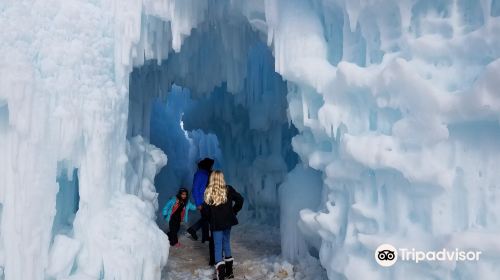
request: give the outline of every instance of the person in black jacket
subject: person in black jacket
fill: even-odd
[[[202,212],[205,218],[209,223],[214,243],[215,269],[216,279],[221,280],[226,278],[234,278],[233,269],[233,258],[231,253],[230,238],[231,227],[237,225],[238,221],[236,215],[241,209],[243,205],[243,198],[232,186],[226,185],[222,171],[217,170],[211,173],[208,186],[205,191]]]

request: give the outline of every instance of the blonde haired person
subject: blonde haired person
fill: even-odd
[[[204,203],[202,208],[202,212],[206,220],[209,222],[214,244],[215,268],[216,279],[221,280],[228,278],[234,278],[233,269],[233,260],[231,252],[230,239],[230,233],[232,226],[239,224],[236,215],[241,209],[243,205],[243,197],[231,186],[226,184],[222,171],[216,170],[210,175],[209,182],[204,194]]]

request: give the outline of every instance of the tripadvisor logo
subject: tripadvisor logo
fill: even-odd
[[[387,267],[391,266],[395,264],[398,258],[398,256],[397,251],[395,247],[389,244],[382,244],[376,249],[375,254],[375,259],[379,265],[386,267]]]
[[[378,246],[374,255],[376,261],[380,266],[389,267],[395,264],[398,258],[402,261],[409,261],[417,263],[424,261],[478,261],[482,252],[480,251],[465,251],[455,248],[454,250],[444,249],[437,251],[420,251],[415,249],[401,248],[397,249],[393,246],[389,244],[383,244]]]

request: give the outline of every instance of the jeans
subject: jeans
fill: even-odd
[[[222,261],[223,259],[223,253],[225,258],[231,257],[230,236],[230,234],[231,228],[221,231],[213,231],[212,234],[213,234],[214,246],[215,262],[216,264]]]

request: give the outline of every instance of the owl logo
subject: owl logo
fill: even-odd
[[[397,249],[393,246],[389,244],[382,244],[376,249],[374,257],[375,257],[376,262],[380,265],[385,267],[389,267],[395,264],[397,260],[398,256],[397,255]]]

